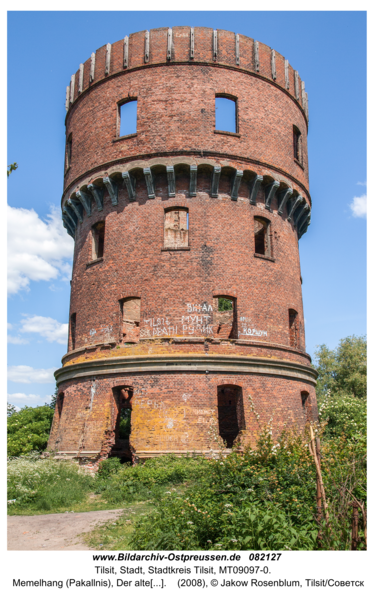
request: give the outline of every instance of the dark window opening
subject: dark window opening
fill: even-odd
[[[237,339],[237,317],[236,300],[237,299],[223,296],[213,298],[213,325],[214,337],[222,339]]]
[[[189,226],[188,209],[182,208],[173,208],[165,211],[164,228],[164,248],[177,248],[188,247],[188,230]]]
[[[255,249],[255,253],[258,254],[270,257],[271,255],[270,227],[270,223],[266,220],[261,218],[255,217],[254,222]]]
[[[299,130],[295,125],[293,128],[293,143],[294,157],[297,161],[301,162],[301,134]]]
[[[302,407],[305,415],[306,421],[310,421],[312,417],[312,410],[310,398],[309,393],[306,391],[302,391],[301,394]]]
[[[71,349],[74,350],[76,345],[76,313],[73,313],[70,318],[70,327],[71,345]]]
[[[117,456],[124,461],[131,460],[132,455],[130,446],[131,424],[133,390],[131,386],[122,386],[113,389],[113,393],[115,402],[116,412],[114,436],[115,440],[110,453],[110,456]]]
[[[122,321],[121,335],[120,338],[123,342],[135,343],[139,342],[140,332],[140,320],[141,298],[127,298],[120,301]]]
[[[104,251],[105,227],[105,222],[103,221],[94,225],[92,229],[93,240],[92,251],[92,259],[94,260],[103,257]]]
[[[290,346],[295,348],[299,348],[300,341],[299,320],[298,314],[294,309],[289,309],[289,340]]]
[[[215,129],[218,131],[224,131],[226,132],[237,133],[237,109],[236,100],[226,97],[218,96],[215,100]]]
[[[72,145],[72,134],[70,134],[67,140],[66,147],[66,169],[68,169],[71,165]]]
[[[245,430],[245,424],[242,388],[235,386],[226,386],[219,386],[217,390],[218,414],[219,434],[226,443],[227,448],[232,448],[235,441],[240,431]]]
[[[303,409],[307,408],[307,406],[309,398],[309,393],[307,392],[301,392],[302,407],[305,408]]]
[[[57,398],[57,405],[58,415],[60,419],[61,417],[63,407],[64,397],[64,393],[60,393]]]
[[[131,100],[124,103],[119,106],[119,136],[121,137],[132,134],[137,133],[137,100]]]

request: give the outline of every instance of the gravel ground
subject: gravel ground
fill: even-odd
[[[78,536],[91,530],[97,525],[110,520],[114,520],[121,516],[124,510],[119,509],[76,513],[66,513],[24,516],[8,516],[8,550],[36,550],[40,551],[61,550],[75,551],[80,550],[92,550],[89,546],[85,545]]]

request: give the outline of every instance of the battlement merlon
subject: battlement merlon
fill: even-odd
[[[151,68],[162,64],[184,64],[195,65],[208,64],[215,67],[238,70],[263,79],[284,90],[299,105],[307,124],[309,120],[308,99],[304,83],[301,79],[298,72],[292,68],[287,59],[270,47],[249,37],[224,30],[215,30],[203,27],[194,28],[183,26],[171,28],[166,27],[133,33],[112,44],[105,44],[80,65],[77,71],[71,78],[66,94],[65,106],[68,113],[77,100],[89,90],[107,79],[142,68]]]

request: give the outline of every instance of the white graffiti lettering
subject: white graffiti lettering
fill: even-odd
[[[186,303],[187,307],[187,311],[188,313],[195,312],[201,313],[202,312],[213,312],[213,307],[206,302],[201,303],[203,304],[198,304]]]
[[[268,336],[267,331],[264,331],[258,330],[254,328],[253,329],[249,328],[243,327],[243,331],[239,333],[242,335],[256,336],[259,337]]]
[[[158,318],[148,319],[144,319],[144,324],[150,326],[148,327],[153,327],[168,326],[171,324],[168,317],[164,318]]]
[[[192,335],[195,333],[205,334],[209,334],[213,335],[213,325],[198,325],[194,326],[184,325],[182,327],[182,333],[185,334]]]
[[[170,326],[169,328],[163,327],[164,328],[159,327],[153,328],[153,336],[172,336],[177,335],[177,327]]]

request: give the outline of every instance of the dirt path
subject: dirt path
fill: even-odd
[[[40,551],[63,550],[73,551],[80,550],[90,550],[91,548],[83,543],[78,534],[90,531],[95,526],[109,520],[115,520],[123,514],[123,510],[108,510],[77,513],[66,513],[25,516],[8,516],[8,550],[36,550]]]

